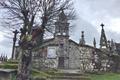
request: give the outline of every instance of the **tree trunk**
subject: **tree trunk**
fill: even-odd
[[[30,74],[31,76],[30,72],[31,74],[31,69],[32,55],[32,50],[31,49],[25,50],[21,49],[21,53],[22,51],[20,61],[18,68],[18,73],[16,79],[17,80],[32,80],[29,78],[31,78]]]
[[[37,43],[36,46],[38,46],[42,45],[43,41],[43,39],[44,33],[40,33],[37,37],[36,42]]]

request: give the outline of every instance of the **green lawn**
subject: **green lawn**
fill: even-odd
[[[120,80],[120,74],[114,73],[105,73],[99,74],[95,74],[91,73],[93,74],[88,74],[87,78],[88,77],[92,78],[90,79],[93,80]],[[34,77],[38,77],[39,79],[39,77],[46,78],[51,76],[56,75],[55,72],[58,72],[56,70],[42,71],[33,70],[32,73],[32,74]],[[7,69],[17,69],[18,63],[17,61],[8,61],[10,62],[6,62],[2,64],[0,64],[0,68]],[[58,75],[59,74],[57,74],[57,75]]]
[[[100,75],[93,74],[89,74],[89,75],[91,79],[92,80],[120,80],[120,74],[112,73],[105,73],[103,74],[98,74]]]

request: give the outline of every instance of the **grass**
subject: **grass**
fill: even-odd
[[[10,64],[6,63],[2,63],[4,64],[0,64],[0,68],[5,69],[17,69],[18,68],[18,64],[12,64],[8,63]]]
[[[46,78],[50,76],[50,75],[42,71],[40,71],[33,69],[32,71],[32,75],[35,77]]]
[[[10,60],[7,62],[1,63],[0,66],[1,69],[17,69],[18,67],[18,61],[14,61]],[[40,71],[33,69],[32,72],[32,76],[34,77],[46,79],[47,77],[52,76],[50,75],[46,72],[50,72],[49,71],[45,72],[44,71]],[[52,72],[52,70],[50,71],[51,72]]]
[[[116,73],[109,73],[95,74],[96,73],[92,74],[89,73],[88,76],[89,78],[90,76],[91,80],[120,80],[120,74]],[[32,75],[35,77],[39,78],[43,78],[46,79],[48,77],[53,76],[57,76],[62,74],[56,74],[56,72],[60,72],[58,70],[54,69],[53,69],[46,71],[40,71],[33,69],[32,71]],[[8,61],[8,62],[0,64],[0,68],[7,69],[17,69],[18,65],[18,62],[16,61]]]
[[[91,79],[92,80],[120,80],[120,74],[114,73],[105,73],[103,74],[98,74],[100,75],[94,74],[89,74],[89,75]]]
[[[59,71],[55,69],[51,69],[43,71],[39,71],[35,69],[32,70],[32,75],[33,77],[38,79],[39,80],[46,80],[48,78],[54,76],[52,75],[57,76],[59,75],[55,73]]]
[[[4,62],[6,63],[1,63],[0,66],[1,69],[17,69],[18,67],[18,63],[16,62]],[[40,71],[33,69],[32,72],[32,76],[39,78],[46,78],[50,76],[50,75],[45,72],[41,71]]]
[[[14,60],[9,60],[6,62],[4,62],[0,64],[0,68],[5,69],[17,69],[18,67],[18,61]]]

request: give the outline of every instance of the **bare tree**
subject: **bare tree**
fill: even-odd
[[[32,31],[33,26],[39,25],[37,26],[40,27],[40,30],[36,30],[38,31],[37,36],[40,40],[38,41],[41,42],[40,44],[42,43],[44,34],[46,30],[47,31],[52,32],[54,27],[54,21],[56,21],[57,17],[61,10],[61,9],[65,10],[69,20],[74,18],[74,12],[72,7],[71,6],[72,3],[71,0],[5,0],[1,2],[0,3],[0,8],[1,6],[3,10],[4,9],[5,12],[7,12],[5,24],[11,25],[12,27],[19,28],[21,27],[20,31],[21,31],[20,41],[19,44],[21,51],[21,56],[20,63],[18,67],[18,71],[17,80],[30,80],[31,63],[32,55],[31,51],[33,46]]]
[[[3,8],[7,10],[8,14],[7,20],[8,18],[9,22],[7,23],[11,23],[11,24],[16,26],[16,25],[20,23],[22,26],[21,30],[20,43],[21,53],[21,57],[20,62],[18,68],[17,80],[30,80],[31,64],[32,55],[30,47],[31,49],[32,45],[31,47],[32,43],[31,44],[29,37],[30,39],[30,33],[31,35],[32,28],[34,24],[35,18],[37,14],[39,11],[40,4],[40,0],[7,0],[5,1],[1,3],[0,3]]]

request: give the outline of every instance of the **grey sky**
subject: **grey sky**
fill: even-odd
[[[81,35],[81,31],[85,31],[85,35],[86,43],[91,44],[92,46],[93,38],[95,37],[97,41],[97,45],[99,45],[99,41],[101,29],[100,24],[103,23],[105,24],[105,29],[107,38],[110,39],[112,38],[113,39],[117,42],[120,42],[120,36],[119,38],[120,32],[120,0],[72,0],[75,1],[75,6],[77,17],[78,18],[75,23],[76,28],[75,26],[73,33],[72,31],[72,33],[71,38],[76,41],[79,42],[80,37]],[[3,33],[0,32],[0,52],[1,52],[0,54],[3,53],[7,54],[10,58],[10,56],[12,51],[11,50],[12,42],[11,44],[12,40],[13,39],[8,39],[4,37]],[[2,30],[4,30],[3,28]]]
[[[105,24],[105,29],[107,38],[109,39],[113,38],[115,41],[120,42],[120,38],[118,36],[120,33],[120,13],[119,15],[120,11],[120,0],[74,0],[76,1],[75,4],[75,8],[77,12],[79,18],[76,24],[77,25],[76,30],[78,31],[74,34],[77,35],[81,35],[79,30],[85,30],[86,38],[86,39],[88,43],[92,43],[92,41],[91,41],[93,37],[96,37],[97,39],[98,44],[99,44],[99,40],[100,34],[101,29],[100,24],[103,23]],[[74,40],[75,39],[79,40],[78,39],[78,36],[77,37],[77,39],[75,36]]]

